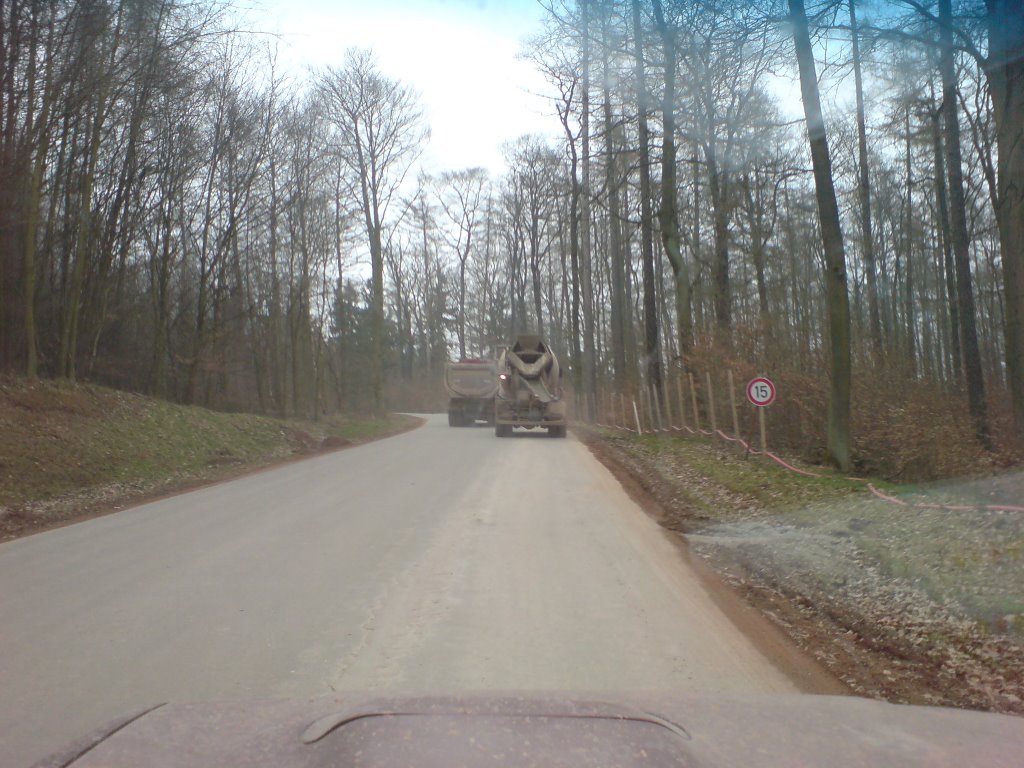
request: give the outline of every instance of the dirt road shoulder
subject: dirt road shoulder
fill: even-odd
[[[0,542],[107,513],[170,494],[174,494],[327,451],[339,450],[420,427],[423,419],[395,413],[379,419],[334,415],[315,421],[282,420],[248,414],[214,412],[96,386],[56,382],[31,382],[13,377],[1,377],[0,382]]]
[[[984,511],[980,506],[962,505],[964,509],[914,509],[890,505],[839,479],[822,483],[775,475],[775,469],[709,442],[676,437],[637,437],[608,432],[584,432],[580,435],[662,525],[684,537],[689,554],[705,563],[737,595],[760,612],[855,694],[906,703],[933,704],[1024,714],[1024,598],[1018,586],[1024,582],[1024,520],[1021,515]],[[991,494],[980,485],[966,485],[914,491],[937,502]],[[1020,484],[1019,476],[999,479],[1001,486]]]

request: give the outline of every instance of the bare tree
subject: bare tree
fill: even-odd
[[[640,176],[641,236],[646,369],[649,382],[660,399],[662,392],[662,383],[659,332],[653,247],[653,228],[650,135],[648,120],[649,106],[644,57],[643,34],[639,0],[632,0],[632,9],[634,44],[634,73],[637,92],[638,124],[639,128]]]
[[[617,77],[612,50],[618,48],[619,33],[614,27],[610,7],[603,7],[601,16],[602,97],[605,179],[607,216],[610,310],[610,344],[612,351],[616,389],[621,392],[628,387],[635,370],[635,340],[631,309],[627,300],[627,269],[628,250],[624,235],[625,213],[623,207],[623,190],[625,183],[622,155],[624,143],[621,106],[613,103],[612,84]]]
[[[939,27],[940,45],[939,62],[943,93],[942,105],[952,241],[955,263],[959,317],[964,369],[968,392],[968,401],[978,437],[985,444],[989,443],[984,381],[975,320],[976,315],[970,266],[969,241],[960,143],[961,139],[956,95],[957,85],[955,73],[950,0],[939,0]]]
[[[825,255],[825,274],[830,350],[830,388],[827,441],[830,458],[842,471],[848,471],[851,465],[850,444],[851,373],[850,320],[846,265],[839,213],[832,175],[831,160],[818,90],[816,70],[803,0],[788,0],[796,53],[799,65],[801,90],[814,176],[822,241]]]
[[[679,351],[682,356],[688,355],[693,343],[689,266],[684,259],[681,246],[677,182],[676,115],[676,79],[678,66],[675,30],[669,27],[660,0],[651,0],[657,28],[662,41],[664,84],[662,100],[662,124],[661,201],[659,216],[664,249],[674,275],[676,302],[676,321],[680,340]]]
[[[476,232],[480,224],[480,215],[487,178],[487,172],[481,168],[473,168],[445,173],[439,181],[439,202],[453,228],[448,236],[448,244],[454,250],[458,263],[458,300],[456,326],[460,359],[465,359],[467,355],[466,330],[466,306],[467,268],[474,251]]]
[[[855,80],[857,119],[858,151],[858,191],[861,209],[861,227],[863,255],[866,269],[869,323],[871,341],[876,357],[880,357],[882,350],[882,338],[877,286],[877,272],[871,216],[870,175],[868,165],[865,113],[860,46],[860,36],[856,14],[856,0],[848,0],[852,45],[852,58]]]
[[[1000,235],[1005,296],[1006,363],[1012,398],[1014,420],[1018,440],[1024,443],[1024,5],[1016,0],[986,0],[989,53],[986,66],[997,129],[998,159],[997,211]]]
[[[506,178],[505,195],[507,234],[513,289],[513,322],[510,333],[518,333],[528,329],[528,317],[532,315],[533,330],[543,336],[547,330],[547,304],[544,300],[543,283],[543,267],[551,248],[551,235],[555,196],[557,192],[554,180],[560,166],[556,152],[536,136],[527,135],[520,138],[506,149],[510,168]],[[532,301],[532,311],[527,313],[525,297],[527,283],[529,284]]]
[[[983,54],[975,38],[975,13],[964,19],[955,18],[950,0],[939,0],[937,7],[914,0],[899,0],[930,26],[924,34],[902,28],[875,30],[887,37],[932,46],[937,44],[931,30],[938,29],[939,67],[943,88],[942,109],[951,239],[955,265],[960,333],[969,406],[980,441],[989,444],[983,375],[977,333],[969,255],[971,234],[967,231],[957,98],[956,53],[967,52],[985,74],[994,109],[999,161],[999,176],[995,204],[1003,268],[1005,307],[1006,372],[1010,387],[1017,436],[1024,436],[1024,254],[1024,226],[1019,215],[1006,215],[1007,209],[1019,213],[1022,209],[1020,186],[1024,165],[1018,149],[1024,139],[1024,99],[1020,96],[1022,77],[1021,51],[1024,47],[1024,8],[1011,0],[986,0],[983,29],[988,33],[989,53]]]
[[[716,331],[723,340],[730,340],[733,321],[733,291],[730,260],[731,228],[738,197],[735,187],[741,172],[742,145],[751,126],[763,118],[758,112],[765,77],[773,64],[773,44],[771,28],[760,16],[756,4],[731,0],[710,0],[695,4],[679,4],[679,60],[682,72],[679,80],[682,103],[678,111],[682,133],[697,150],[703,162],[708,202],[711,208],[713,251],[711,263],[711,284]]]
[[[580,209],[580,276],[583,323],[583,341],[582,348],[584,409],[590,419],[595,417],[593,410],[597,391],[596,344],[595,312],[593,278],[596,261],[593,244],[591,132],[590,109],[591,71],[591,25],[590,2],[586,0],[578,0],[581,74],[580,83],[581,186]]]
[[[373,353],[371,362],[374,409],[383,412],[384,272],[382,233],[389,206],[410,168],[421,152],[429,133],[423,126],[423,117],[415,91],[379,73],[371,51],[360,49],[348,49],[343,67],[325,69],[318,77],[319,88],[325,99],[328,114],[337,131],[338,156],[352,174],[353,185],[361,202],[371,264],[372,284],[371,318]]]

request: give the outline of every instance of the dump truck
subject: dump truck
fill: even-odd
[[[514,427],[545,428],[549,437],[565,437],[567,424],[565,404],[562,397],[561,372],[557,357],[547,344],[537,335],[519,335],[513,344],[502,351],[498,361],[498,375],[499,383],[495,404],[495,434],[499,437],[509,437]]]
[[[463,359],[458,361],[448,361],[445,372],[445,385],[449,396],[448,411],[448,422],[450,427],[462,427],[471,426],[478,421],[485,421],[489,424],[494,424],[494,401],[498,386],[497,371],[497,362],[492,359]]]

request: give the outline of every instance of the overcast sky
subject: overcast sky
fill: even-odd
[[[540,29],[543,10],[535,0],[261,0],[261,10],[253,12],[260,26],[282,34],[281,55],[285,63],[299,71],[306,65],[341,64],[344,49],[355,46],[374,49],[382,72],[419,90],[433,136],[423,162],[429,171],[452,170],[479,165],[499,173],[503,168],[501,144],[530,131],[558,136],[559,125],[546,100],[536,94],[545,91],[544,81],[531,64],[516,59],[523,40]]]

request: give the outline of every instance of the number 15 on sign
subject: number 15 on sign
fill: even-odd
[[[770,380],[764,377],[758,377],[751,380],[747,386],[747,397],[752,404],[758,407],[761,444],[761,451],[767,451],[766,438],[765,412],[764,408],[774,402],[776,395],[776,388]]]
[[[751,380],[747,386],[747,397],[752,404],[759,407],[764,407],[769,405],[776,399],[776,390],[774,384],[768,379],[764,377],[758,377]]]

